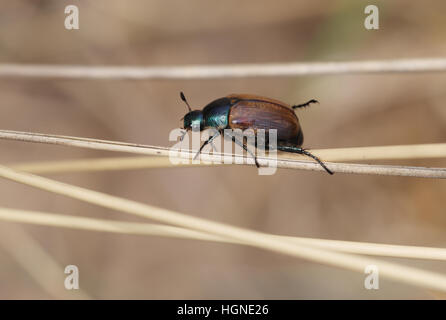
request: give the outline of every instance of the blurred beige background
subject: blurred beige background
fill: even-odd
[[[368,32],[363,25],[367,1],[219,1],[109,1],[11,1],[1,0],[0,5],[0,62],[102,65],[169,65],[310,61],[337,61],[444,56],[446,51],[445,2],[374,1],[380,10],[380,30]],[[445,73],[412,74],[356,75],[214,80],[136,81],[21,79],[0,79],[1,114],[0,128],[6,129],[88,137],[165,146],[169,146],[168,135],[187,110],[177,95],[182,89],[194,107],[200,108],[212,100],[230,93],[254,93],[296,104],[315,98],[321,103],[298,113],[305,135],[305,147],[322,148],[446,142]],[[440,294],[380,278],[380,290],[364,290],[364,275],[311,263],[246,247],[167,238],[118,235],[14,224],[0,221],[0,298],[78,298],[80,293],[64,291],[63,285],[45,272],[45,262],[33,259],[33,246],[40,246],[61,268],[72,263],[80,268],[80,288],[92,298],[181,299],[235,298],[270,299],[330,298],[389,299],[445,298]],[[196,216],[271,233],[333,239],[444,247],[446,243],[446,181],[399,177],[348,175],[286,170],[279,170],[274,176],[259,176],[253,167],[231,167],[213,168],[178,168],[92,173],[52,174],[51,178]],[[129,216],[0,179],[1,206],[100,218],[143,221]],[[122,156],[122,154],[21,142],[0,141],[1,164],[37,161]],[[70,4],[78,5],[80,12],[80,30],[70,31],[64,29],[64,7]],[[445,263],[386,259],[438,271],[445,271]],[[385,163],[445,167],[445,160],[417,160],[413,161],[389,161]],[[49,291],[36,278],[53,288]]]

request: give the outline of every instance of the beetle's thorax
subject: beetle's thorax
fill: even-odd
[[[228,124],[228,119],[229,111],[232,105],[230,99],[226,98],[221,98],[216,100],[215,100],[210,103],[203,108],[203,116],[206,128],[214,128],[218,130],[225,129]]]

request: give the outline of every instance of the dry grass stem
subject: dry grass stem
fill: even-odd
[[[4,139],[24,141],[72,146],[92,149],[125,152],[161,156],[169,156],[170,148],[94,139],[45,134],[0,130],[0,138]],[[446,178],[446,168],[434,168],[362,164],[338,163],[331,163],[327,162],[326,164],[332,171],[342,173],[374,174],[381,175],[393,175],[432,178]],[[284,153],[279,153],[280,157],[277,160],[277,167],[282,168],[324,171],[324,169],[314,162],[303,160],[296,160],[304,158],[286,153],[286,159]],[[239,155],[222,155],[205,153],[200,156],[203,161],[221,161],[221,159],[236,159],[243,160],[243,156]],[[434,157],[439,157],[446,154],[446,149],[445,144],[431,144],[426,148],[432,150],[426,153]],[[415,150],[413,154],[417,157],[421,156],[417,149],[425,147],[418,145],[416,146],[397,146],[401,154],[407,159],[410,148]],[[381,153],[385,159],[391,147],[387,146],[385,147],[372,147],[372,157],[377,158],[378,148],[385,148]],[[196,152],[192,150],[181,150],[176,153],[176,156],[188,159]],[[332,151],[331,156],[334,158],[336,154],[340,157],[346,157],[348,153],[347,149],[339,149],[342,151]],[[272,159],[264,157],[259,157],[258,160],[261,166],[268,166]],[[367,149],[361,148],[362,152],[355,154],[363,160],[368,157],[363,155]],[[247,163],[253,165],[253,159],[245,158]],[[319,156],[320,150],[313,150],[314,154]],[[325,161],[328,160],[323,157],[320,157]]]
[[[205,65],[175,66],[112,66],[78,65],[54,65],[16,64],[6,63],[0,64],[0,77],[66,78],[71,79],[192,79],[257,77],[298,76],[340,74],[385,73],[394,72],[446,72],[446,58],[420,58],[415,59],[374,60],[364,61],[332,62],[298,63],[273,63],[251,64]]]

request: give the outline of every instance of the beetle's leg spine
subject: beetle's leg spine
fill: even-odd
[[[310,100],[305,103],[297,105],[292,106],[293,109],[304,108],[308,106],[313,103],[320,103],[317,100],[313,99]]]

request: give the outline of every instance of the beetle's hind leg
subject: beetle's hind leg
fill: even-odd
[[[313,99],[310,100],[305,103],[297,105],[292,106],[293,109],[304,108],[308,106],[313,103],[320,103],[317,100]]]
[[[261,167],[260,166],[258,162],[257,157],[248,149],[246,144],[244,141],[240,141],[234,136],[228,134],[223,131],[222,132],[223,134],[231,138],[233,142],[242,147],[243,147],[243,149],[253,157],[257,168]]]
[[[281,145],[283,146],[279,145],[277,147],[278,150],[287,152],[291,152],[299,154],[302,154],[312,158],[313,159],[321,165],[326,171],[328,173],[331,175],[334,173],[329,169],[326,166],[320,159],[308,151],[300,147],[295,146]]]
[[[316,161],[331,175],[335,174],[329,169],[326,166],[320,159],[312,154],[306,150],[301,148],[298,149],[301,149],[301,154],[303,154],[312,158]]]

